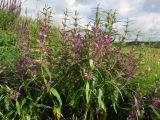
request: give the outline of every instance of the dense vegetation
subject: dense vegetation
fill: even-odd
[[[116,17],[116,11],[110,10],[104,12],[103,17],[99,16],[99,6],[96,7],[95,20],[90,22],[85,29],[79,25],[78,12],[75,12],[75,16],[73,18],[73,25],[68,24],[68,20],[71,19],[67,10],[64,13],[64,17],[62,23],[63,27],[59,29],[54,26],[52,19],[52,12],[50,6],[43,9],[41,18],[31,19],[20,16],[21,5],[20,1],[11,0],[10,4],[1,4],[0,7],[0,119],[5,120],[50,120],[54,119],[61,120],[125,120],[160,119],[160,61],[159,57],[160,50],[157,48],[150,48],[150,44],[141,44],[137,41],[130,46],[130,44],[125,42],[128,37],[128,21],[125,25],[124,32],[119,32],[114,26],[118,21]]]

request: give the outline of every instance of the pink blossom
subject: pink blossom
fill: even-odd
[[[106,47],[105,46],[101,46],[101,50],[104,51],[106,51]]]
[[[21,94],[22,93],[15,91],[17,92],[15,92],[11,95],[11,99],[15,100],[19,98]]]
[[[104,41],[104,39],[102,37],[98,36],[97,38],[102,44]]]
[[[94,48],[97,49],[99,49],[99,45],[96,43],[95,45],[94,43]]]
[[[111,37],[107,37],[106,39],[105,37],[105,43],[110,43],[112,39]]]

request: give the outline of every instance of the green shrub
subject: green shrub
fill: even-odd
[[[13,12],[6,10],[0,10],[0,29],[5,30],[6,30],[10,29],[14,27],[17,19],[17,15]]]

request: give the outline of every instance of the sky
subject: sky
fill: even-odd
[[[70,10],[69,11],[73,13],[76,9],[79,13],[79,15],[82,19],[80,21],[83,25],[87,23],[88,22],[90,17],[92,17],[93,13],[95,12],[93,8],[95,8],[99,3],[100,5],[101,11],[107,10],[110,9],[116,9],[118,12],[118,16],[117,16],[119,20],[123,21],[128,18],[132,21],[132,23],[130,29],[134,32],[141,31],[144,40],[149,39],[156,39],[156,40],[160,39],[160,0],[22,0],[22,12],[23,16],[26,12],[27,9],[27,15],[31,17],[36,17],[39,11],[40,11],[44,8],[45,4],[51,7],[52,7],[54,13],[55,13],[54,17],[55,21],[60,24],[61,19],[63,15],[63,13],[66,8]]]

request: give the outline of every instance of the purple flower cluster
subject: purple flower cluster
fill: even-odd
[[[109,44],[111,42],[112,38],[111,37],[103,38],[99,36],[96,38],[98,39],[100,43],[105,43]]]
[[[40,24],[43,26],[41,26],[40,31],[42,32],[46,32],[50,31],[51,27],[51,25],[49,23],[45,22]],[[46,34],[46,36],[47,36],[47,35]]]
[[[127,53],[127,55],[125,58],[119,57],[120,53],[121,54],[118,50],[118,53],[116,50],[116,54],[118,54],[117,57],[117,62],[120,64],[121,72],[120,72],[122,77],[127,78],[129,80],[135,78],[136,78],[136,74],[138,71],[139,64],[137,64],[137,60],[135,60],[135,56],[133,53]],[[130,54],[130,56],[128,56],[128,54]],[[124,54],[123,52],[122,55]]]
[[[96,68],[110,69],[110,70],[114,69],[120,73],[123,78],[130,80],[134,78],[136,78],[136,74],[138,71],[138,65],[136,60],[137,60],[134,53],[130,52],[124,53],[120,50],[115,47],[114,47],[111,34],[105,35],[107,34],[102,33],[103,31],[97,26],[95,25],[90,27],[93,28],[89,32],[82,35],[78,30],[78,28],[74,29],[72,29],[70,33],[69,29],[67,32],[64,28],[62,31],[62,36],[64,44],[65,43],[62,49],[62,55],[64,59],[64,61],[68,64],[72,65],[79,62],[79,61],[90,58],[90,56],[93,60],[93,63]],[[83,63],[83,66],[88,69],[87,67],[87,63]],[[113,78],[117,76],[118,75],[114,74],[109,77],[112,77]]]
[[[16,66],[15,64],[14,68],[16,72],[16,76],[18,79],[16,80],[23,80],[25,78],[33,78],[31,77],[36,76],[40,74],[39,71],[39,66],[38,68],[39,64],[39,61],[35,60],[28,56],[24,55],[23,55],[21,60],[18,60]]]
[[[62,38],[64,41],[62,42],[66,42],[68,39],[68,34],[64,29],[63,31]]]
[[[37,37],[38,35],[38,39],[34,42],[35,46],[33,47],[30,43],[29,41],[28,46],[30,47],[27,47],[25,46],[21,53],[21,59],[17,61],[17,63],[14,68],[16,72],[17,76],[19,76],[20,79],[36,77],[37,75],[37,77],[42,75],[40,66],[43,64],[48,64],[46,65],[51,66],[51,62],[50,64],[47,59],[52,53],[53,52],[51,47],[49,47],[51,40],[51,26],[49,22],[48,22],[46,18],[44,21],[40,21],[40,27]],[[44,56],[43,57],[43,58],[40,57]]]
[[[96,68],[100,68],[100,64],[97,62],[95,62],[93,63]]]
[[[45,87],[43,84],[40,89],[41,89],[42,92],[44,92],[46,88]]]
[[[95,25],[91,27],[92,30],[97,33],[101,31],[99,27]]]
[[[38,61],[31,58],[27,56],[24,56],[24,60],[31,65],[38,64],[39,62]]]

